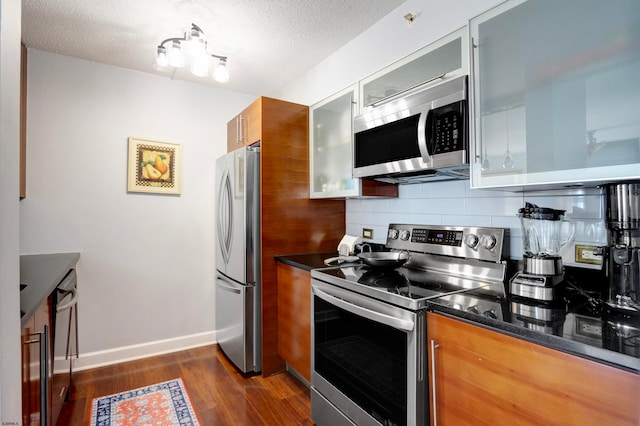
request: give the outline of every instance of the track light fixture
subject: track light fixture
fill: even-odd
[[[200,27],[192,23],[190,28],[185,32],[183,37],[168,38],[164,40],[158,45],[153,68],[159,71],[170,71],[176,68],[184,67],[187,62],[190,64],[190,69],[191,73],[197,76],[203,77],[209,74],[210,65],[213,58],[218,60],[213,72],[212,76],[217,82],[226,83],[229,79],[227,64],[228,57],[212,54],[207,51],[207,41],[203,32]]]

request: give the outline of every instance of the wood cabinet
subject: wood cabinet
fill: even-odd
[[[244,111],[260,111],[258,120],[248,115],[249,122],[260,124],[257,138],[248,131],[248,141],[254,140],[260,141],[261,157],[260,175],[261,277],[262,348],[262,375],[267,376],[283,371],[285,367],[284,360],[278,355],[278,308],[277,263],[275,256],[286,254],[334,251],[345,231],[345,200],[310,200],[309,192],[309,110],[307,106],[266,97],[261,97]],[[228,125],[228,129],[235,126],[235,117]]]
[[[262,102],[260,98],[259,100],[253,103],[246,108],[239,114],[227,123],[227,152],[230,152],[240,147],[253,144],[261,140],[261,118]]]
[[[21,332],[22,352],[22,412],[24,425],[38,424],[42,425],[47,424],[52,425],[52,406],[51,401],[53,364],[52,359],[52,300],[50,296],[40,305],[32,316],[23,327]]]
[[[278,296],[278,353],[292,369],[310,383],[310,335],[311,331],[310,320],[310,288],[311,276],[309,271],[284,264],[279,262],[277,266]]]
[[[535,344],[435,313],[428,313],[427,321],[430,373],[430,402],[432,424],[444,425],[475,424],[563,425],[638,425],[640,420],[640,376],[629,372]]]

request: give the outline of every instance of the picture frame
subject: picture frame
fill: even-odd
[[[127,188],[128,192],[135,192],[169,194],[181,194],[181,146],[178,144],[153,140],[128,137],[128,171]]]

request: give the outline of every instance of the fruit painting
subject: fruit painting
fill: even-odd
[[[180,168],[181,152],[180,145],[170,143],[129,137],[128,192],[147,192],[171,194],[180,194]]]

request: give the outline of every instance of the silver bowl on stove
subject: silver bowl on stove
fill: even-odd
[[[387,252],[362,252],[357,255],[365,264],[374,268],[387,269],[395,269],[405,264],[409,260],[410,256],[409,252],[405,250],[401,251]]]

